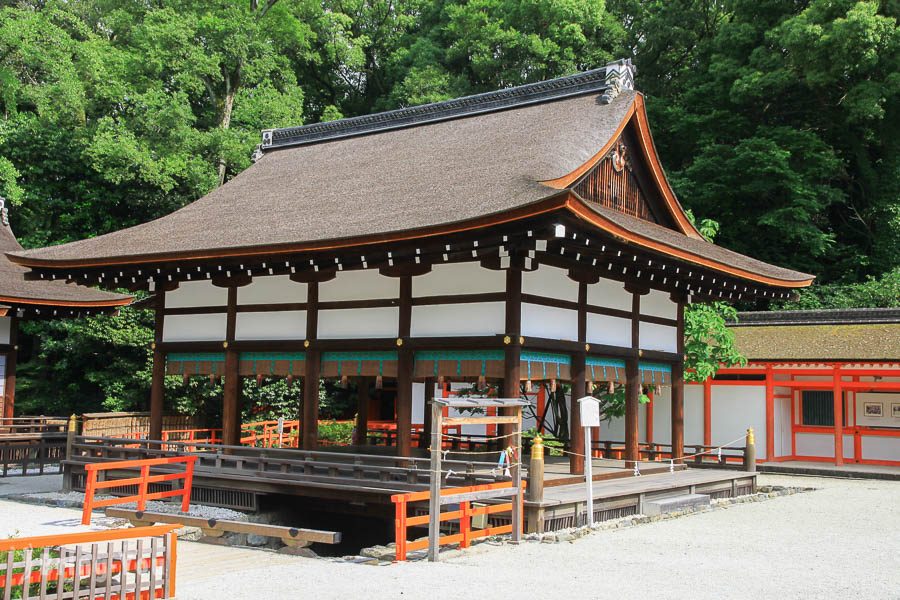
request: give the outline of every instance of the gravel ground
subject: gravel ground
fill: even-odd
[[[0,478],[0,497],[33,493],[41,493],[61,490],[62,484],[62,474],[48,474],[50,475],[26,476],[20,476]]]
[[[300,594],[322,599],[389,598],[452,598],[460,596],[518,599],[534,596],[580,598],[900,598],[900,482],[825,479],[779,476],[760,476],[761,484],[822,488],[816,491],[625,529],[598,532],[567,544],[480,545],[436,565],[422,562],[375,567],[297,558],[295,563],[272,564],[267,558],[253,558],[224,572],[211,570],[178,580],[180,600],[226,598],[295,598]]]
[[[292,598],[309,595],[317,599],[454,598],[461,595],[499,599],[537,596],[579,598],[889,598],[900,599],[900,482],[761,475],[760,484],[820,488],[815,491],[623,529],[596,532],[570,543],[490,546],[484,543],[467,551],[450,553],[437,564],[418,562],[379,567],[286,556],[263,551],[187,543],[179,544],[178,599],[221,599]],[[0,500],[0,533],[37,534],[78,530],[78,510],[35,506]]]

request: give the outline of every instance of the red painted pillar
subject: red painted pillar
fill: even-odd
[[[774,373],[771,365],[766,365],[765,393],[766,437],[766,455],[765,460],[770,461],[775,458],[774,445],[775,426],[774,421]]]
[[[704,446],[712,446],[711,425],[711,407],[712,385],[712,378],[707,378],[703,384],[704,419]]]
[[[835,447],[834,454],[836,467],[844,465],[843,454],[843,414],[844,410],[843,403],[843,394],[841,374],[840,369],[836,367],[833,374],[834,394],[834,441]]]

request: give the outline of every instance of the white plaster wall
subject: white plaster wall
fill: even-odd
[[[857,423],[861,426],[892,427],[900,428],[900,415],[895,419],[892,415],[892,404],[900,404],[900,393],[882,393],[858,392],[856,395],[856,415]],[[882,418],[865,416],[865,402],[874,403],[878,403],[882,405]]]
[[[673,319],[677,319],[677,304],[671,300],[668,293],[652,289],[649,293],[641,297],[640,304],[640,308],[641,314]]]
[[[11,324],[11,317],[0,317],[0,343],[5,344],[10,344]]]
[[[578,311],[526,303],[522,303],[521,330],[523,336],[527,338],[532,337],[565,340],[578,340]]]
[[[331,301],[399,298],[399,278],[382,276],[375,268],[370,270],[338,272],[335,279],[319,284],[319,298],[320,302]]]
[[[165,308],[175,308],[205,306],[227,306],[227,289],[214,286],[210,280],[182,282],[176,290],[165,293]]]
[[[846,459],[850,459],[854,458],[854,436],[851,434],[845,434],[842,439],[843,445],[843,457]]]
[[[774,398],[775,414],[775,428],[776,434],[774,438],[775,444],[775,457],[791,455],[791,423],[790,404],[791,400],[788,398]],[[757,436],[757,448],[761,442]],[[761,385],[764,395],[765,387]]]
[[[282,311],[280,312],[243,312],[237,313],[236,318],[235,339],[240,340],[279,340],[283,339],[302,340],[306,338],[306,311]]]
[[[671,443],[671,386],[662,386],[660,390],[660,394],[655,395],[653,412],[654,442],[662,444],[667,444]]]
[[[632,346],[631,341],[631,321],[627,319],[589,313],[586,315],[587,335],[587,342],[610,345],[629,348]]]
[[[641,349],[654,350],[672,352],[677,352],[678,347],[677,332],[678,328],[651,323],[641,322],[639,326],[639,344]]]
[[[166,315],[164,319],[163,332],[163,341],[216,341],[225,339],[226,331],[226,316],[223,312],[219,314],[180,315]]]
[[[588,304],[592,305],[631,311],[632,307],[632,294],[626,291],[623,283],[611,280],[601,278],[598,283],[587,286],[587,300]]]
[[[307,284],[291,281],[288,275],[257,277],[248,285],[237,289],[237,303],[242,305],[251,304],[284,303],[307,302]]]
[[[317,337],[321,339],[383,338],[394,338],[398,336],[399,320],[399,307],[383,307],[379,308],[334,309],[318,311],[318,328]]]
[[[604,440],[608,440],[620,442],[624,442],[625,438],[625,433],[624,418],[611,419],[609,422],[601,422],[599,439]]]
[[[834,458],[834,436],[831,434],[796,433],[796,452],[797,456],[809,456]],[[759,449],[759,443],[756,448]]]
[[[412,278],[412,297],[420,297],[444,295],[456,295],[478,293],[505,292],[505,271],[496,271],[483,268],[477,263],[449,263],[434,265],[430,273]]]
[[[0,397],[5,396],[5,391],[6,379],[5,381],[6,363],[7,359],[6,355],[0,355]]]
[[[686,445],[697,444],[702,445],[704,442],[704,416],[703,387],[700,385],[684,385],[684,442]],[[715,414],[715,402],[712,406],[712,413]]]
[[[733,443],[735,439],[745,436],[747,427],[753,427],[757,440],[763,440],[763,443],[757,443],[757,458],[768,458],[764,441],[766,438],[765,387],[761,386],[737,386],[713,385],[711,404],[711,440],[713,446],[731,443],[742,447],[743,441]]]
[[[863,458],[871,460],[883,460],[900,461],[900,438],[895,437],[875,436],[864,436],[861,441]]]
[[[537,270],[522,272],[522,293],[577,302],[579,284],[568,277],[566,270],[542,264]]]
[[[461,336],[503,334],[505,327],[505,305],[501,302],[492,302],[488,303],[473,303],[446,305],[413,306],[411,318],[411,336],[417,337]]]
[[[425,416],[425,383],[413,382],[412,387],[412,414],[411,421],[414,425],[417,424],[423,425]],[[436,384],[434,388],[438,388]]]

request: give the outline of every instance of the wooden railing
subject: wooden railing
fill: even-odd
[[[42,416],[29,416],[25,417],[4,417],[0,418],[0,436],[12,434],[62,433],[67,432],[67,419],[62,417]]]
[[[47,472],[58,472],[62,461],[65,457],[67,433],[67,421],[54,417],[24,417],[20,418],[8,418],[0,420],[0,476],[5,477],[11,475],[41,475]]]
[[[145,511],[147,500],[156,500],[175,497],[182,497],[181,512],[188,512],[196,456],[172,456],[159,458],[93,463],[84,466],[87,475],[82,520],[82,525],[89,525],[93,509],[119,504],[136,502],[139,511]],[[97,490],[108,489],[137,486],[137,493],[123,497],[98,500],[94,497]],[[150,475],[151,468],[166,465],[184,465],[185,470],[181,472],[173,472]],[[113,480],[107,479],[114,471],[128,471],[138,469],[140,476]],[[174,489],[153,492],[149,490],[150,483],[172,482]],[[97,481],[100,474],[108,477],[103,481]],[[180,486],[174,487],[177,482]]]
[[[103,598],[115,600],[162,598],[174,598],[177,554],[177,538],[174,532],[180,525],[155,526],[0,540],[0,590],[4,599],[25,598],[92,600]]]
[[[428,458],[270,448],[259,448],[206,444],[77,436],[72,445],[72,454],[65,463],[66,479],[71,481],[75,470],[83,470],[86,464],[120,460],[129,460],[190,455],[196,456],[195,478],[214,478],[218,475],[278,483],[310,484],[316,486],[365,488],[391,491],[420,489],[429,482],[430,462]],[[496,462],[482,462],[459,460],[446,460],[443,467],[454,472],[449,479],[450,485],[472,485],[504,481],[505,478],[495,472]]]
[[[745,447],[729,446],[684,445],[685,463],[697,466],[709,465],[738,467],[744,464]],[[624,459],[625,441],[597,440],[592,443],[592,447],[595,457],[615,459]],[[672,458],[671,445],[655,443],[651,444],[642,443],[638,445],[641,460],[654,461],[667,461]]]
[[[438,546],[458,543],[461,548],[468,548],[473,540],[494,535],[512,533],[513,524],[482,527],[473,527],[473,517],[502,513],[512,513],[513,501],[473,507],[472,502],[515,496],[519,492],[510,482],[502,483],[442,489],[440,493],[440,505],[458,505],[458,509],[440,513],[439,522],[458,521],[458,529],[456,533],[439,536]],[[428,539],[409,542],[408,528],[419,527],[428,525],[430,517],[428,513],[416,516],[408,516],[409,504],[428,501],[430,495],[429,491],[393,495],[391,499],[395,506],[395,528],[396,560],[405,562],[408,552],[428,548]]]

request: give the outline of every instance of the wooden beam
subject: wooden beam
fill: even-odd
[[[357,406],[356,429],[356,438],[353,443],[358,446],[363,446],[367,445],[367,438],[369,415],[369,394],[370,378],[363,376],[356,378],[357,388]]]
[[[639,409],[641,390],[640,370],[637,359],[628,359],[625,363],[626,378],[625,401],[625,453],[626,467],[634,467],[634,461],[639,460]]]
[[[584,474],[585,458],[581,455],[584,451],[584,430],[581,424],[580,415],[580,409],[577,400],[586,395],[586,356],[584,352],[575,352],[571,358],[571,381],[572,387],[570,405],[570,449],[573,454],[569,455],[570,474]]]
[[[18,318],[13,315],[10,319],[9,345],[10,347],[6,354],[4,393],[3,403],[1,416],[7,418],[13,418],[14,411],[18,346]]]
[[[518,423],[519,416],[511,415],[498,415],[496,416],[459,417],[447,417],[443,418],[443,425],[492,424],[504,424],[506,425]],[[505,410],[514,410],[508,408]]]
[[[434,399],[435,387],[436,382],[434,378],[428,377],[424,379],[424,405],[423,432],[419,440],[419,447],[423,449],[427,449],[430,443],[431,435],[431,421],[430,417],[432,404]]]
[[[152,371],[150,398],[150,407],[149,440],[161,440],[164,408],[166,354],[162,347],[165,304],[166,291],[158,290],[154,299],[155,305],[155,316]]]

